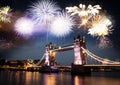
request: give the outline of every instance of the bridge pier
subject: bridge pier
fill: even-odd
[[[79,34],[76,39],[75,37],[74,40],[74,62],[71,66],[72,68],[71,69],[71,73],[74,74],[90,74],[91,73],[90,69],[84,67],[83,65],[87,64],[86,63],[86,53],[80,48],[82,47],[86,48],[85,40],[82,36],[82,39]]]
[[[81,75],[91,75],[91,69],[89,68],[87,68],[82,65],[78,65],[72,64],[71,67],[71,74],[74,75],[78,74]]]
[[[48,43],[50,44],[46,45],[46,54],[45,61],[45,65],[50,66],[54,66],[56,64],[55,61],[55,54],[57,54],[53,51],[50,51],[54,49],[54,48],[52,43]]]

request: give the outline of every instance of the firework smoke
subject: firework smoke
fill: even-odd
[[[112,45],[112,43],[109,38],[105,37],[100,37],[99,42],[99,46],[98,44],[99,48],[104,48],[113,46]]]
[[[7,7],[1,7],[0,10],[0,21],[5,22],[5,23],[10,22],[10,15],[11,17],[10,12],[11,10],[9,6],[5,6]]]
[[[73,17],[72,17],[66,13],[64,12],[62,13],[58,16],[55,18],[55,19],[51,24],[51,30],[50,30],[52,34],[56,35],[57,36],[64,36],[70,33],[71,32],[73,27],[75,23],[74,22]]]

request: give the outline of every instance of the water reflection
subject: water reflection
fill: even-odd
[[[40,84],[40,78],[41,80],[39,72],[25,72],[24,76],[25,84],[26,85],[33,85],[34,84],[35,85]],[[23,80],[23,79],[22,78],[22,80]]]
[[[120,85],[120,77],[113,77],[97,76],[85,76],[75,75],[73,76],[69,73],[63,73],[53,74],[55,73],[48,74],[44,74],[37,72],[33,72],[17,71],[18,72],[10,71],[0,71],[0,85]]]
[[[80,77],[76,75],[77,76],[73,76],[73,80],[71,80],[75,83],[72,84],[77,85],[83,85],[83,81],[82,77]]]
[[[44,77],[44,85],[56,85],[56,75],[54,74],[50,75],[49,73],[49,75],[45,74]]]

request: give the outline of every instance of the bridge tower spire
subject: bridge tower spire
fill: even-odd
[[[81,48],[82,45],[82,47],[86,47],[85,44],[85,38],[81,38],[80,34],[79,33],[78,35],[75,39],[74,37],[74,64],[77,65],[81,65],[86,64],[86,55],[85,54]]]
[[[54,48],[53,44],[51,42],[47,45],[46,46],[46,52],[45,65],[50,66],[54,66],[55,64],[55,54],[57,54],[53,51],[52,51]]]
[[[50,48],[49,50],[49,45],[46,45],[46,50],[44,51],[46,51],[45,64],[45,65],[49,66],[50,65],[49,56],[49,52]]]

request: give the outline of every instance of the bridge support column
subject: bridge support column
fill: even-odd
[[[80,36],[79,34],[77,38],[74,38],[74,64],[77,65],[82,65],[86,64],[86,54],[81,48],[81,47],[86,48],[85,41],[85,39],[80,37]]]
[[[82,60],[80,48],[80,40],[81,39],[77,38],[75,39],[74,40],[74,64],[77,65],[82,65]]]
[[[50,66],[54,66],[55,64],[55,54],[56,54],[53,50],[52,52],[53,46],[51,42],[50,44],[46,45],[46,52],[45,65]]]
[[[81,38],[79,34],[77,38],[74,38],[74,62],[71,66],[72,68],[71,69],[71,73],[74,74],[89,74],[90,72],[90,70],[89,69],[84,67],[84,64],[86,64],[86,55],[84,51],[83,53],[83,49],[82,51],[81,47],[87,48],[85,46],[85,42],[84,38]]]
[[[50,65],[49,56],[49,47],[50,46],[46,45],[46,54],[45,61],[45,65],[49,66]]]

